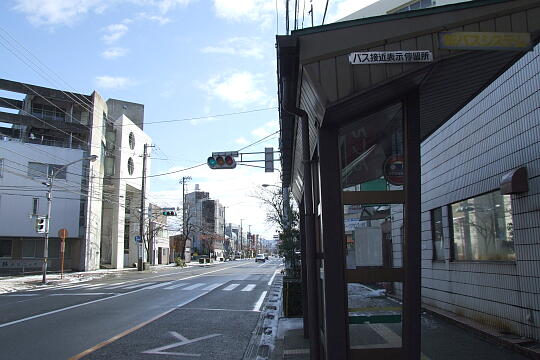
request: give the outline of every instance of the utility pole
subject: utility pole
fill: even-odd
[[[226,220],[225,216],[226,206],[223,206],[223,238],[224,236],[223,243],[224,249],[225,251],[226,239]],[[227,253],[229,252],[227,246]]]
[[[240,246],[242,257],[243,255],[243,238],[242,227],[242,223],[244,219],[240,219],[241,222],[240,227]]]
[[[146,176],[146,160],[148,155],[147,152],[148,147],[155,147],[152,145],[144,144],[143,159],[142,177],[141,192],[140,218],[139,229],[141,240],[141,253],[138,262],[138,270],[140,271],[144,270],[144,265],[145,255],[144,257],[145,249],[145,245],[146,241],[144,235],[144,215],[146,210],[145,207],[145,198]]]
[[[187,225],[185,220],[186,216],[185,195],[185,187],[186,181],[193,179],[189,176],[183,176],[181,180],[180,181],[182,185],[183,198],[182,199],[182,232],[184,243],[184,249],[186,248],[187,242],[187,236],[186,229]],[[185,256],[184,254],[184,258],[185,260]]]

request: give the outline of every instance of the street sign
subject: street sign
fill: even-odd
[[[143,242],[141,241],[141,237],[140,235],[136,235],[134,239],[135,242],[139,243]]]
[[[433,55],[431,51],[427,50],[404,50],[402,51],[387,51],[365,52],[354,52],[349,55],[349,62],[354,65],[361,64],[359,65],[380,64],[405,63],[414,63],[433,62]]]
[[[439,32],[439,48],[444,49],[475,50],[498,51],[524,51],[532,49],[531,37],[531,33],[515,33],[493,32]]]

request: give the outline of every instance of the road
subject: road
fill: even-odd
[[[0,337],[2,341],[1,359],[162,359],[171,358],[242,359],[260,316],[260,310],[275,273],[281,264],[276,258],[261,264],[248,260],[220,263],[208,267],[170,268],[159,273],[137,272],[126,272],[114,278],[90,281],[82,284],[0,295]]]

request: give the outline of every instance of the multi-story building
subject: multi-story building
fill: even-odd
[[[105,101],[95,90],[91,96],[0,79],[0,89],[20,94],[23,99],[0,98],[0,104],[6,111],[0,112],[0,122],[12,125],[0,128],[3,140],[0,144],[0,161],[3,165],[3,175],[0,179],[0,212],[2,219],[0,226],[2,269],[14,271],[39,268],[43,257],[43,235],[35,233],[33,224],[37,215],[47,215],[46,187],[41,183],[56,170],[71,162],[76,162],[55,175],[53,187],[49,251],[51,255],[50,268],[57,267],[58,229],[68,229],[66,244],[66,262],[73,270],[93,270],[102,266],[120,268],[137,262],[138,254],[135,238],[139,231],[142,167],[144,147],[152,141],[143,130],[144,105],[112,99]],[[91,163],[85,159],[97,154],[97,160]],[[147,170],[151,163],[147,159]]]
[[[226,231],[224,224],[224,207],[220,204],[218,200],[211,199],[209,193],[200,191],[198,185],[196,185],[195,191],[185,195],[186,226],[188,227],[188,236],[192,241],[192,246],[191,251],[200,254],[211,255],[219,259],[225,259],[225,245],[224,243]]]

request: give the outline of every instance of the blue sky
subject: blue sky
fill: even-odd
[[[89,94],[96,89],[105,99],[112,98],[145,104],[145,122],[188,119],[201,116],[205,119],[146,125],[144,130],[153,138],[154,149],[150,174],[159,174],[203,163],[212,151],[238,150],[280,129],[277,108],[275,34],[284,34],[284,0],[9,0],[0,2],[0,78]],[[266,183],[279,185],[279,173],[266,173],[261,169],[239,166],[234,170],[211,170],[205,167],[162,177],[154,177],[150,182],[149,199],[163,206],[180,206],[182,186],[177,183],[182,175],[194,178],[187,187],[191,191],[196,184],[227,206],[227,221],[251,226],[252,232],[271,237],[275,230],[264,223],[264,212],[252,195],[258,185]],[[353,12],[374,0],[329,0],[327,23]],[[243,151],[250,152],[264,151],[265,146],[279,147],[276,135]],[[326,0],[312,0],[315,26],[320,24]],[[305,4],[304,27],[310,26],[310,0],[299,0],[301,14]],[[213,116],[261,109],[265,110],[230,116]]]

